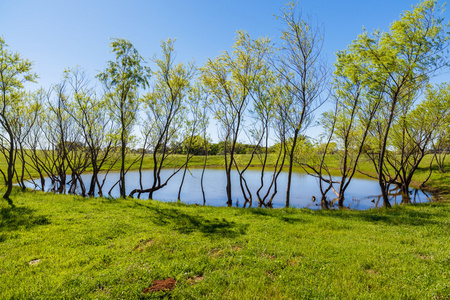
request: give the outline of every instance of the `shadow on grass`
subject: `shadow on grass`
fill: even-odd
[[[450,173],[446,173],[444,174],[440,173],[438,176],[434,176],[431,181],[431,182],[426,184],[425,187],[428,190],[439,195],[450,195]]]
[[[352,219],[360,220],[373,223],[377,223],[389,225],[405,225],[412,226],[435,225],[444,225],[439,220],[447,220],[450,210],[450,205],[443,205],[442,209],[429,211],[419,210],[405,206],[396,206],[390,209],[376,209],[356,212],[354,211],[318,211],[317,213],[331,218]],[[416,204],[413,206],[427,206],[430,204]]]
[[[245,234],[246,234],[246,229],[244,225],[222,219],[215,218],[213,219],[208,219],[198,215],[191,215],[174,208],[168,208],[146,207],[155,213],[150,216],[153,223],[162,226],[168,226],[182,233],[200,232],[205,235],[217,238],[223,237],[230,238]]]
[[[245,214],[250,214],[255,216],[276,218],[281,221],[292,224],[305,223],[305,220],[301,218],[301,214],[295,213],[295,211],[291,209],[281,209],[283,210],[278,209],[262,208],[252,208],[243,210],[244,215]]]
[[[2,208],[0,210],[0,232],[5,231],[11,231],[19,229],[21,227],[30,228],[37,225],[45,225],[50,223],[47,217],[41,215],[36,217],[33,210],[26,207],[16,207]]]

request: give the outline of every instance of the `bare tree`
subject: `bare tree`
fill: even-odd
[[[117,130],[116,125],[109,117],[106,103],[104,98],[99,98],[95,93],[85,72],[81,68],[77,68],[65,70],[65,77],[71,90],[68,100],[68,105],[66,105],[67,113],[70,115],[82,137],[83,149],[79,149],[85,152],[89,161],[89,165],[92,169],[92,176],[88,188],[87,195],[94,196],[97,188],[98,195],[103,195],[102,186],[99,179],[99,174],[108,163],[115,162],[112,156],[112,148],[116,146],[116,141],[111,135]],[[84,161],[84,165],[87,166],[88,161]]]
[[[283,108],[287,130],[288,138],[292,143],[288,153],[289,159],[289,168],[285,206],[289,208],[293,166],[299,140],[305,133],[313,119],[313,115],[316,109],[321,106],[325,99],[324,92],[328,82],[328,75],[325,62],[321,58],[321,53],[324,37],[322,27],[314,24],[310,17],[305,19],[295,11],[296,5],[290,2],[284,10],[281,18],[284,22],[286,27],[282,32],[283,45],[273,64],[279,76],[283,81],[289,94],[289,98],[284,103]]]

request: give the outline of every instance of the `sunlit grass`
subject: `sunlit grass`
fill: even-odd
[[[0,299],[99,298],[127,299],[171,297],[175,299],[312,299],[447,299],[450,294],[450,203],[434,203],[396,207],[390,210],[346,211],[314,211],[303,209],[248,209],[190,206],[153,201],[88,198],[30,192],[23,193],[15,190],[13,196],[14,208],[10,207],[3,199],[0,203]],[[152,285],[152,280],[170,278],[178,280],[173,292],[142,294],[143,290]]]

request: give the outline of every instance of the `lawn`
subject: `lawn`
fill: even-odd
[[[333,211],[315,211],[304,209],[245,209],[221,207],[207,207],[131,199],[82,198],[78,196],[60,195],[14,190],[12,200],[15,206],[11,208],[4,199],[0,201],[0,299],[7,299],[147,299],[171,298],[176,299],[450,299],[450,203],[446,202],[394,207],[388,210],[381,209],[364,211],[339,210]],[[156,280],[167,280],[163,283],[176,283],[172,289],[157,291]]]

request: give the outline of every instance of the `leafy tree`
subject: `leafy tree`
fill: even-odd
[[[322,159],[314,164],[308,163],[302,164],[312,171],[313,175],[318,177],[322,193],[321,204],[327,206],[325,197],[328,190],[332,190],[336,195],[339,207],[343,207],[346,191],[357,169],[358,163],[363,151],[372,122],[380,105],[378,94],[372,95],[369,88],[371,81],[367,67],[367,60],[356,51],[354,43],[347,50],[338,52],[333,77],[333,86],[335,107],[334,112],[324,113],[321,123],[328,134],[327,142],[321,154]],[[325,161],[325,156],[333,150],[331,147],[333,140],[340,151],[336,151],[339,163],[340,180],[333,180]],[[322,182],[329,184],[327,189],[322,189]],[[333,184],[338,184],[338,189],[334,188]]]
[[[42,155],[44,163],[41,165],[45,170],[52,183],[52,190],[59,193],[66,193],[66,186],[69,182],[67,176],[69,171],[73,171],[73,165],[71,165],[71,159],[75,159],[76,153],[76,147],[72,147],[78,143],[81,136],[76,128],[73,120],[67,112],[67,100],[68,96],[67,87],[67,81],[63,79],[60,83],[53,86],[45,96],[46,100],[42,117],[43,135],[45,140],[41,142]]]
[[[274,73],[268,69],[258,78],[257,84],[255,84],[254,93],[252,94],[253,102],[253,108],[251,112],[254,120],[253,127],[251,131],[251,135],[256,143],[252,147],[261,165],[260,185],[256,191],[256,194],[259,206],[271,206],[271,200],[276,192],[275,189],[277,175],[283,164],[278,169],[278,159],[276,166],[273,171],[272,176],[268,181],[264,179],[268,158],[270,151],[270,139],[272,128],[275,124],[277,117],[277,110],[280,100],[283,96],[282,88]],[[264,193],[263,188],[268,185]],[[248,204],[251,206],[251,202]]]
[[[231,171],[234,163],[234,157],[236,150],[236,144],[240,134],[243,130],[245,112],[248,105],[254,84],[259,74],[264,68],[264,58],[269,50],[269,40],[260,38],[256,40],[252,40],[248,34],[239,30],[233,49],[233,53],[224,52],[214,60],[209,59],[206,64],[202,69],[202,79],[212,96],[214,105],[212,107],[215,117],[218,121],[221,132],[221,136],[224,141],[225,149],[224,157],[227,182],[226,188],[227,196],[227,205],[232,206],[231,183]]]
[[[433,137],[431,142],[432,144],[431,148],[433,151],[433,157],[436,162],[439,169],[441,173],[445,173],[445,159],[450,149],[450,130],[449,126],[450,122],[450,116],[443,116],[447,118],[441,124],[441,126],[435,127]],[[446,82],[433,87],[434,86],[429,86],[426,91],[426,99],[434,99],[434,101],[444,101],[448,102],[450,98],[450,83]]]
[[[441,9],[437,5],[437,0],[426,0],[413,7],[412,11],[407,11],[402,14],[401,19],[391,24],[389,32],[382,33],[376,30],[371,36],[366,32],[359,37],[355,43],[357,51],[371,63],[368,69],[372,83],[371,88],[374,94],[379,94],[380,105],[383,109],[379,111],[378,119],[373,128],[374,136],[377,145],[373,145],[373,154],[371,158],[376,169],[385,207],[390,207],[388,196],[389,182],[386,165],[386,155],[389,143],[389,136],[392,125],[396,123],[400,116],[410,110],[421,89],[428,83],[430,77],[439,69],[447,65],[443,50],[448,44],[448,25],[443,24],[443,19],[440,15]]]
[[[161,42],[162,54],[162,58],[154,58],[157,68],[154,74],[155,81],[153,91],[145,95],[143,100],[145,105],[145,110],[147,118],[146,123],[148,126],[145,134],[148,138],[148,142],[151,147],[153,159],[153,182],[150,188],[142,188],[133,190],[130,194],[131,197],[136,193],[149,193],[149,198],[152,199],[153,192],[163,188],[176,173],[181,170],[184,165],[178,169],[163,182],[161,178],[161,171],[168,157],[174,149],[169,146],[173,143],[177,141],[183,128],[182,124],[186,119],[185,98],[190,87],[190,81],[193,75],[194,69],[193,65],[186,66],[174,63],[175,56],[173,44],[175,40],[169,40]]]
[[[186,137],[181,147],[184,148],[186,156],[186,160],[177,198],[181,202],[181,193],[187,170],[189,161],[195,153],[192,151],[194,147],[200,147],[204,148],[204,152],[207,151],[206,128],[207,124],[206,117],[207,119],[208,99],[208,95],[200,85],[190,89],[187,106],[188,111],[187,112],[189,117],[186,122]],[[201,181],[204,203],[206,201],[203,188],[203,181],[204,169],[206,165],[206,161],[207,157],[205,156],[204,164],[203,168]],[[203,138],[197,135],[199,134],[203,134]]]
[[[16,175],[18,184],[24,189],[26,188],[25,183],[25,177],[26,173],[29,173],[27,167],[29,164],[26,159],[27,155],[26,142],[28,138],[31,133],[32,129],[37,122],[41,114],[41,104],[38,97],[35,96],[35,93],[28,93],[25,95],[23,95],[23,100],[20,105],[16,105],[14,109],[16,112],[17,119],[16,120],[16,125],[14,129],[14,134],[16,141],[16,151],[18,151],[18,155],[21,162],[20,177],[17,168],[16,171]],[[33,178],[30,175],[29,178]]]
[[[129,40],[115,38],[110,44],[112,51],[116,56],[115,61],[109,61],[105,70],[96,75],[103,84],[106,92],[105,95],[107,101],[111,119],[119,126],[117,136],[120,146],[120,158],[121,162],[119,184],[121,197],[126,197],[125,182],[125,164],[126,150],[132,138],[132,130],[136,121],[136,117],[139,105],[139,98],[138,93],[139,89],[148,86],[148,80],[150,76],[150,69],[144,65],[145,61]]]
[[[34,93],[33,94],[33,106],[34,110],[30,115],[36,115],[36,121],[32,123],[27,136],[24,141],[24,144],[28,151],[24,152],[28,159],[28,165],[38,174],[40,183],[37,183],[30,175],[30,180],[34,185],[35,188],[40,188],[43,192],[45,189],[46,175],[48,175],[46,165],[44,151],[48,145],[45,142],[46,138],[44,133],[46,98],[47,100],[47,92],[41,88]]]
[[[414,174],[427,151],[438,130],[444,126],[448,126],[448,120],[450,116],[450,98],[448,94],[448,85],[441,85],[435,88],[428,87],[425,99],[409,112],[398,118],[397,122],[392,127],[389,139],[390,150],[386,155],[386,162],[392,171],[385,173],[388,178],[388,183],[392,183],[400,189],[403,203],[411,203],[409,187]]]
[[[8,50],[5,42],[0,36],[0,124],[3,132],[1,138],[2,146],[6,151],[4,152],[7,165],[6,175],[3,173],[7,189],[2,198],[9,199],[12,189],[14,173],[15,154],[16,154],[15,148],[16,144],[14,133],[15,126],[20,125],[14,122],[17,117],[17,113],[21,114],[25,112],[16,111],[15,107],[24,107],[23,101],[25,101],[23,91],[25,82],[35,82],[37,75],[31,71],[32,67],[31,61],[23,58],[17,53]]]

